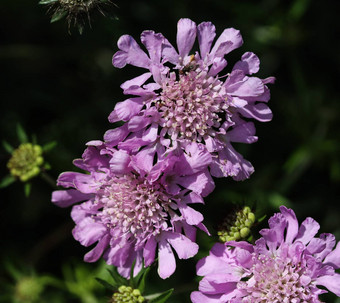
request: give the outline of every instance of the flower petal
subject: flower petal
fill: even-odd
[[[211,48],[212,43],[215,37],[215,26],[210,22],[203,22],[197,26],[197,33],[200,51],[201,57],[203,60],[209,52]]]
[[[183,58],[188,55],[194,44],[196,36],[196,24],[192,20],[185,18],[178,20],[177,29],[177,45],[179,53],[183,60]]]
[[[72,189],[68,189],[70,190],[62,190],[54,191],[52,194],[52,202],[56,205],[60,207],[67,207],[72,205],[78,202],[84,201],[90,199],[93,195],[89,194],[85,194],[78,191],[79,190]]]
[[[129,35],[124,35],[119,38],[117,45],[120,50],[115,53],[112,60],[113,65],[118,68],[123,68],[126,64],[130,64],[135,66],[140,67],[148,68],[150,64],[150,60],[145,53],[139,46],[135,40]]]
[[[164,239],[159,242],[158,249],[158,255],[159,259],[158,264],[158,272],[159,276],[163,279],[167,278],[173,274],[176,268],[176,263],[174,255],[170,245],[165,239]]]

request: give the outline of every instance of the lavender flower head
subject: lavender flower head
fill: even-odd
[[[224,244],[219,243],[214,245],[208,256],[198,262],[197,267],[197,274],[205,277],[200,281],[199,290],[191,294],[191,300],[195,303],[216,303],[229,302],[234,303],[291,302],[295,303],[302,302],[309,302],[316,303],[320,302],[319,295],[328,291],[317,286],[323,286],[340,297],[340,275],[334,271],[340,267],[340,241],[333,251],[336,241],[332,234],[321,234],[319,238],[315,236],[319,229],[319,224],[310,217],[305,219],[300,226],[293,211],[281,205],[280,212],[269,219],[269,229],[264,229],[259,232],[263,236],[253,245],[246,242],[237,242],[231,241]]]
[[[189,19],[180,19],[178,23],[177,40],[177,51],[162,34],[151,31],[144,31],[141,35],[141,40],[148,53],[147,55],[130,35],[123,35],[118,42],[119,51],[113,55],[113,66],[121,68],[128,64],[147,69],[146,73],[123,83],[121,87],[126,95],[130,95],[129,99],[118,103],[109,117],[109,122],[126,121],[125,125],[107,132],[104,138],[108,144],[115,145],[124,138],[126,142],[120,147],[132,151],[142,144],[146,145],[158,141],[167,148],[178,147],[185,149],[187,144],[194,142],[204,145],[212,156],[212,161],[209,166],[211,174],[216,177],[232,176],[236,180],[247,179],[254,169],[232,146],[232,142],[252,143],[257,141],[254,124],[248,120],[270,121],[272,117],[271,111],[265,103],[269,100],[270,94],[266,84],[274,82],[274,78],[261,79],[250,75],[258,72],[260,61],[254,53],[246,52],[230,71],[221,76],[218,74],[228,65],[224,56],[242,45],[243,41],[239,31],[232,28],[225,29],[213,45],[215,34],[215,26],[208,21],[197,25]],[[190,50],[198,37],[199,52]],[[150,132],[155,134],[152,138]]]
[[[209,164],[209,155],[205,157],[195,143],[187,147],[188,154],[180,154],[170,153],[164,158],[164,148],[159,144],[150,145],[138,153],[131,155],[124,151],[106,147],[101,141],[91,141],[82,158],[75,160],[73,164],[89,173],[65,172],[58,177],[58,185],[69,189],[52,192],[52,202],[61,207],[66,207],[74,204],[71,215],[76,225],[73,231],[73,237],[86,247],[96,244],[93,249],[86,254],[84,258],[85,262],[93,262],[98,260],[102,255],[108,264],[115,265],[123,276],[128,277],[133,263],[135,260],[135,275],[139,272],[143,264],[148,267],[155,259],[158,250],[159,275],[163,278],[169,277],[174,271],[176,267],[173,249],[177,254],[179,258],[186,259],[195,255],[198,250],[198,246],[195,242],[196,227],[208,232],[202,223],[203,215],[188,205],[192,203],[203,203],[202,197],[210,193],[214,189],[214,184],[207,170],[207,166],[202,159],[206,158]]]

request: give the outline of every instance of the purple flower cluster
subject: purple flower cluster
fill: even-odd
[[[124,138],[125,142],[118,146],[124,149],[131,150],[156,141],[168,148],[176,148],[185,149],[190,142],[201,144],[211,155],[212,159],[209,167],[211,175],[215,177],[224,177],[231,176],[236,180],[242,180],[248,177],[254,170],[251,164],[232,148],[231,142],[252,143],[257,141],[254,124],[249,122],[249,118],[261,121],[271,121],[272,112],[266,104],[270,97],[269,89],[265,85],[274,81],[273,76],[263,80],[252,75],[259,70],[260,61],[254,53],[246,52],[225,77],[218,75],[228,64],[224,56],[242,45],[243,41],[239,31],[232,28],[225,29],[213,45],[215,34],[215,26],[208,21],[197,25],[189,19],[182,19],[178,21],[177,42],[177,51],[162,34],[151,31],[144,31],[141,35],[141,41],[149,54],[147,55],[130,35],[123,35],[118,42],[119,51],[113,56],[113,65],[120,68],[128,64],[147,69],[147,72],[120,85],[125,94],[133,96],[117,104],[109,117],[110,122],[125,121],[125,125],[107,132],[104,140],[115,145]],[[198,37],[199,52],[190,52]]]
[[[198,291],[191,293],[191,299],[193,303],[223,303],[228,302],[232,303],[299,302],[321,303],[319,295],[328,291],[317,286],[323,286],[340,297],[340,275],[334,271],[340,268],[340,241],[334,250],[336,239],[332,234],[321,234],[320,237],[315,237],[320,227],[316,221],[309,217],[304,220],[299,227],[294,211],[281,205],[280,212],[269,219],[269,229],[264,229],[260,231],[262,238],[258,239],[254,246],[244,241],[239,242],[231,241],[224,244],[215,244],[211,250],[210,255],[199,261],[197,265],[197,274],[204,277],[200,282]]]
[[[214,43],[215,27],[209,21],[197,25],[187,18],[178,21],[177,51],[163,35],[152,31],[144,31],[140,38],[148,53],[143,51],[131,36],[125,35],[118,40],[119,51],[113,55],[113,65],[119,68],[129,64],[146,69],[146,73],[125,82],[121,86],[128,99],[117,104],[109,117],[110,122],[125,122],[122,126],[106,131],[103,141],[90,141],[81,159],[74,160],[75,165],[86,173],[66,172],[59,176],[58,185],[67,189],[53,192],[52,201],[61,208],[73,205],[71,215],[76,225],[73,231],[74,238],[86,247],[94,246],[85,256],[85,261],[93,262],[103,256],[107,263],[118,267],[120,273],[127,277],[133,262],[136,274],[143,266],[149,266],[158,257],[159,275],[163,278],[169,277],[176,268],[174,250],[179,258],[186,259],[195,255],[199,249],[194,239],[197,228],[209,233],[203,224],[203,215],[189,205],[203,202],[203,198],[214,189],[213,177],[232,177],[236,180],[247,179],[254,169],[232,146],[232,142],[252,143],[257,140],[254,124],[248,120],[270,121],[273,115],[266,104],[270,97],[267,83],[273,83],[274,78],[261,79],[253,76],[259,69],[259,59],[255,54],[248,52],[223,76],[218,75],[227,65],[225,55],[243,44],[240,32],[232,28],[226,29]],[[200,52],[191,52],[197,36]]]

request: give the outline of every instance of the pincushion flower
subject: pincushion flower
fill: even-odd
[[[260,121],[271,121],[272,112],[266,104],[270,97],[269,89],[266,84],[273,83],[274,78],[261,79],[252,75],[259,70],[260,59],[253,53],[246,52],[233,68],[221,76],[218,74],[228,65],[224,56],[242,45],[243,41],[240,32],[233,28],[225,29],[213,45],[215,34],[215,26],[208,21],[197,25],[189,19],[180,19],[178,23],[177,40],[177,51],[162,34],[148,30],[141,33],[141,41],[147,50],[146,54],[131,36],[125,35],[118,40],[119,51],[113,55],[113,66],[121,68],[128,64],[146,69],[147,72],[123,83],[121,87],[126,95],[132,96],[124,101],[117,103],[109,118],[109,122],[125,121],[126,125],[107,132],[104,138],[108,143],[117,144],[117,137],[142,141],[145,145],[150,143],[147,130],[151,129],[158,133],[157,140],[166,147],[179,146],[185,148],[189,141],[203,144],[212,156],[210,171],[213,176],[220,177],[232,176],[236,180],[247,179],[254,169],[232,146],[232,142],[252,143],[257,141],[254,124],[248,119],[256,119]],[[199,51],[191,51],[197,36]],[[133,145],[122,147],[128,149],[137,148]]]
[[[190,207],[190,203],[203,203],[202,197],[210,193],[214,189],[214,184],[207,170],[207,166],[210,161],[210,155],[204,156],[195,143],[187,147],[187,153],[180,154],[174,151],[164,156],[164,148],[159,144],[150,145],[138,153],[130,155],[125,151],[107,147],[100,141],[92,141],[84,153],[82,159],[75,160],[73,164],[89,173],[68,172],[62,173],[58,179],[58,185],[70,189],[53,192],[52,201],[59,206],[66,207],[74,204],[71,215],[76,225],[73,231],[73,237],[86,247],[96,243],[95,247],[85,255],[84,260],[88,262],[93,262],[99,259],[102,255],[108,264],[117,266],[120,273],[125,277],[129,276],[131,265],[136,261],[134,270],[136,275],[141,268],[144,260],[144,266],[149,266],[155,259],[158,250],[159,275],[165,279],[174,272],[176,265],[173,249],[177,254],[179,258],[186,259],[195,255],[198,250],[198,246],[195,242],[196,227],[208,232],[202,223],[203,218],[202,214]],[[207,159],[205,164],[201,159]]]
[[[319,295],[327,292],[327,289],[340,297],[340,275],[334,271],[340,267],[340,241],[334,250],[336,239],[332,234],[323,234],[315,238],[320,226],[314,219],[308,217],[299,225],[294,211],[281,205],[280,212],[269,219],[269,229],[264,229],[259,232],[263,236],[253,245],[246,242],[239,242],[231,241],[224,244],[219,243],[214,245],[208,256],[198,262],[197,267],[197,274],[205,277],[200,281],[199,290],[191,294],[191,299],[193,303],[242,302],[252,303],[267,302],[311,302],[316,303],[320,302]],[[322,285],[326,289],[317,287]]]

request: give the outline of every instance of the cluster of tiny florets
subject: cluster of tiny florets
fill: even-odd
[[[7,164],[8,169],[9,169],[12,176],[17,177],[23,182],[27,181],[40,173],[41,169],[41,165],[42,165],[44,161],[42,155],[42,149],[39,145],[35,145],[30,143],[22,143],[12,154],[12,156]]]
[[[209,76],[207,70],[192,61],[189,65],[180,70],[177,80],[175,73],[171,73],[169,78],[163,84],[162,90],[160,94],[160,99],[155,103],[162,116],[161,126],[167,129],[169,134],[173,137],[178,137],[200,142],[205,135],[209,135],[214,136],[216,131],[220,127],[222,119],[218,115],[228,108],[224,99],[219,96],[219,91],[221,88],[221,82],[215,77]]]
[[[133,289],[132,287],[128,286],[121,286],[117,289],[119,290],[113,294],[112,298],[111,303],[140,303],[145,302],[145,298],[143,297],[138,289]]]
[[[171,201],[163,191],[163,189],[159,184],[155,185],[151,185],[144,179],[132,174],[127,174],[129,175],[110,177],[98,192],[97,201],[103,204],[103,211],[96,216],[100,216],[102,221],[110,228],[114,228],[119,227],[122,234],[129,234],[133,235],[133,241],[136,241],[136,246],[144,243],[150,237],[158,234],[167,227],[168,214],[170,210]]]
[[[232,213],[227,217],[219,228],[218,234],[220,241],[224,242],[233,240],[235,241],[247,238],[249,236],[251,227],[255,221],[255,216],[249,207],[246,206],[242,209],[236,212]]]

